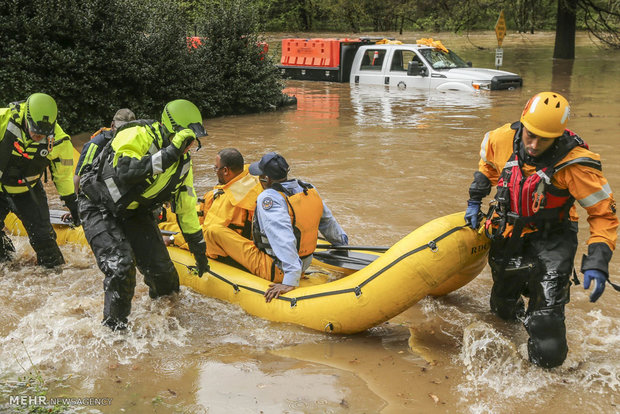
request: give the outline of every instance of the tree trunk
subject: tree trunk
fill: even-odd
[[[303,31],[311,31],[313,27],[312,10],[312,4],[304,0],[299,0],[298,3],[299,4],[298,8],[300,21]]]
[[[574,59],[575,49],[576,17],[576,12],[577,0],[558,0],[558,6],[555,43],[554,53],[553,57],[559,59]]]
[[[551,90],[552,91],[562,94],[566,98],[570,100],[570,89],[573,70],[574,60],[560,59],[553,59],[552,69]]]

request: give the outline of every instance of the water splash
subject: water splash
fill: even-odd
[[[323,341],[328,336],[263,320],[249,315],[237,306],[200,295],[183,286],[179,294],[153,300],[149,298],[142,276],[138,275],[129,326],[126,332],[113,332],[101,325],[103,304],[103,277],[96,265],[93,255],[87,248],[76,246],[60,246],[69,263],[53,271],[35,265],[34,253],[24,237],[14,237],[17,253],[13,262],[1,265],[4,277],[0,278],[0,301],[4,315],[0,328],[0,371],[11,377],[19,376],[34,366],[43,371],[69,373],[81,376],[87,388],[96,386],[94,380],[87,386],[89,376],[95,378],[113,366],[151,363],[159,373],[174,372],[183,362],[183,357],[210,348],[224,348],[232,343],[264,350],[306,342]],[[174,358],[168,358],[170,349],[176,349]]]
[[[454,364],[463,366],[464,381],[456,387],[461,399],[460,406],[470,413],[498,412],[518,404],[526,404],[533,407],[547,399],[536,398],[543,393],[549,395],[582,392],[594,393],[606,396],[599,401],[581,401],[582,406],[587,405],[596,411],[604,411],[618,402],[612,397],[610,402],[607,396],[617,395],[620,384],[620,323],[612,316],[607,315],[601,310],[594,310],[584,313],[569,306],[567,310],[567,338],[569,345],[569,353],[564,365],[553,369],[542,369],[529,362],[527,352],[527,333],[521,325],[502,322],[488,311],[487,296],[478,294],[480,288],[473,285],[485,282],[477,281],[463,289],[461,294],[433,300],[427,299],[420,302],[424,314],[436,324],[447,325],[442,328],[442,332],[453,336],[459,349],[452,357]]]
[[[536,392],[550,382],[551,378],[548,372],[532,367],[528,360],[523,355],[523,351],[510,339],[485,322],[477,321],[464,328],[463,336],[463,345],[459,358],[464,366],[467,382],[459,386],[459,391],[466,395],[476,393],[481,389],[490,389],[505,398],[522,398]]]

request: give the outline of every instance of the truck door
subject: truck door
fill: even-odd
[[[429,89],[431,83],[430,73],[423,60],[414,50],[406,49],[395,49],[391,57],[388,69],[385,76],[388,78],[385,84],[402,89],[414,88],[421,89]],[[417,70],[415,74],[408,75],[409,64],[419,67],[426,67],[426,75]]]
[[[362,58],[357,61],[358,67],[354,68],[356,73],[353,80],[355,84],[362,84],[366,85],[370,84],[377,85],[384,85],[384,74],[383,68],[386,62],[386,48],[369,48],[359,52],[363,53]]]

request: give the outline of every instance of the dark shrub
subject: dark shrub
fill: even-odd
[[[229,5],[245,9],[227,11],[228,4],[218,6],[228,12],[210,17],[218,22],[204,25],[217,41],[200,51],[189,54],[185,38],[187,33],[186,20],[176,2],[169,0],[143,1],[133,0],[6,0],[0,10],[0,105],[5,107],[8,102],[25,99],[32,92],[44,92],[53,96],[59,104],[59,122],[68,133],[91,131],[108,124],[118,107],[129,107],[140,117],[158,119],[166,102],[181,97],[194,101],[206,116],[266,109],[281,96],[281,87],[276,72],[268,60],[260,60],[254,40],[257,36],[244,31],[256,28],[250,21],[254,13],[245,2],[234,2]],[[236,22],[246,24],[241,30],[245,36],[245,49],[234,31],[225,32],[222,26]]]
[[[283,86],[277,69],[272,59],[263,49],[263,44],[258,34],[258,14],[255,4],[248,0],[218,0],[206,6],[202,19],[197,22],[197,32],[205,38],[203,45],[197,52],[200,61],[204,61],[205,86],[201,100],[209,103],[209,115],[254,112],[273,108],[281,103],[282,99],[281,91]]]

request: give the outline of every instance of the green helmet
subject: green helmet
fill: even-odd
[[[197,138],[208,135],[202,124],[202,117],[200,112],[196,105],[189,101],[183,99],[179,99],[169,102],[165,107],[162,114],[162,123],[169,133],[173,133],[183,129],[190,128],[195,134]]]
[[[42,93],[34,93],[27,98],[26,105],[26,119],[28,123],[28,127],[31,132],[36,134],[49,135],[53,134],[57,117],[57,106],[55,100],[49,95]]]

